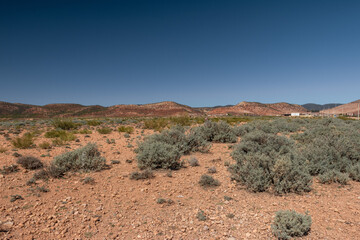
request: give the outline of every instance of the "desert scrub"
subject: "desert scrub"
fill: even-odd
[[[208,152],[210,144],[204,139],[193,133],[186,135],[184,127],[180,126],[175,126],[171,128],[163,131],[159,134],[154,134],[150,136],[145,138],[144,143],[147,142],[147,143],[154,142],[166,143],[176,147],[181,154],[187,154],[198,151],[203,152]]]
[[[13,146],[16,148],[25,149],[30,148],[33,144],[33,135],[29,133],[27,133],[22,136],[22,137],[15,138],[12,142]]]
[[[209,174],[213,174],[217,172],[216,168],[215,167],[211,167],[207,169],[209,170],[207,171]]]
[[[49,142],[45,142],[45,141],[41,143],[38,145],[41,149],[50,149],[51,148],[51,144]]]
[[[30,170],[34,170],[39,169],[43,167],[43,164],[40,159],[36,158],[32,156],[28,156],[24,157],[21,157],[17,159],[17,163],[19,164],[26,169]]]
[[[82,179],[82,181],[84,184],[88,184],[93,185],[95,184],[95,179],[91,177],[84,177],[86,178]]]
[[[166,143],[156,142],[145,142],[140,144],[137,150],[137,154],[136,156],[139,168],[142,169],[150,168],[151,169],[155,169],[159,168],[176,170],[180,168],[180,164],[179,160],[181,156],[180,152],[178,150],[175,146]]]
[[[19,170],[18,166],[14,164],[8,166],[4,166],[2,167],[4,168],[0,169],[0,173],[4,175],[10,174],[13,173],[20,171]]]
[[[64,172],[69,171],[97,171],[103,169],[105,166],[105,158],[101,157],[100,153],[97,148],[96,144],[90,143],[85,146],[77,149],[73,151],[65,153],[55,157],[52,163],[55,167],[63,170]]]
[[[97,120],[87,120],[86,122],[88,126],[98,126],[102,124],[102,122]]]
[[[73,133],[63,130],[52,130],[45,133],[45,135],[46,138],[57,138],[63,141],[71,141],[76,139],[76,137]]]
[[[236,162],[236,164],[230,166],[229,170],[232,174],[232,179],[237,181],[243,184],[250,190],[254,192],[261,192],[266,191],[272,188],[276,194],[281,194],[291,192],[299,193],[311,190],[312,178],[309,173],[305,161],[296,150],[294,146],[294,142],[285,137],[267,133],[260,131],[254,131],[244,136],[239,144],[235,148],[231,155]]]
[[[7,150],[5,147],[0,147],[0,153],[5,153]]]
[[[222,121],[218,122],[206,121],[204,124],[198,127],[192,129],[193,134],[194,134],[200,137],[209,142],[231,143],[235,143],[237,141],[237,137],[233,129],[230,125],[225,122]]]
[[[52,123],[52,125],[56,128],[58,128],[64,130],[70,130],[78,128],[79,124],[72,122],[74,121],[68,120],[55,119]]]
[[[349,174],[338,172],[340,171],[334,170],[330,170],[318,176],[320,182],[324,184],[337,183],[344,185],[347,184],[350,179],[349,176]]]
[[[311,217],[312,216],[300,214],[294,211],[284,210],[286,211],[280,211],[276,212],[275,218],[271,227],[273,234],[279,239],[290,239],[293,237],[300,237],[306,235],[310,232],[312,222]]]
[[[112,132],[112,129],[107,127],[103,127],[105,128],[100,128],[96,130],[101,134],[108,134]]]
[[[150,179],[155,177],[152,171],[148,169],[145,170],[141,172],[132,172],[130,176],[130,179],[135,180],[137,180]]]
[[[138,165],[141,169],[148,168],[154,169],[157,168],[162,168],[175,170],[181,167],[179,160],[182,155],[187,154],[193,151],[198,151],[208,149],[209,143],[201,138],[200,139],[195,135],[186,135],[183,127],[179,126],[175,126],[168,130],[164,130],[159,134],[154,134],[145,138],[143,142],[138,144],[138,148],[134,150],[137,154]]]
[[[198,159],[194,157],[190,157],[192,158],[188,159],[188,162],[191,167],[195,167],[200,165]]]
[[[134,132],[134,128],[130,126],[120,126],[119,128],[118,126],[118,131],[121,132],[127,133],[130,134]]]
[[[82,129],[77,132],[80,134],[92,134],[92,131],[88,129],[84,128],[86,129]]]
[[[317,120],[308,125],[306,130],[304,132],[292,135],[291,137],[296,140],[298,148],[307,161],[309,169],[311,175],[318,176],[321,182],[328,183],[328,179],[333,178],[332,182],[343,182],[345,175],[349,175],[354,176],[354,170],[360,162],[360,134],[358,126],[350,121],[346,121],[335,119],[323,119],[321,120]],[[356,177],[350,177],[354,180],[358,181]],[[336,181],[337,176],[341,177]],[[334,177],[330,177],[331,174]]]
[[[205,175],[202,175],[199,181],[200,186],[202,186],[204,188],[211,187],[215,187],[220,185],[220,182],[212,177],[212,176],[204,174]]]
[[[360,182],[360,162],[358,163],[353,165],[349,167],[348,168],[347,172],[349,173],[349,176],[352,180]]]
[[[156,131],[160,131],[167,127],[168,125],[168,120],[164,118],[152,118],[154,119],[150,119],[144,120],[144,128],[147,129],[152,129]]]

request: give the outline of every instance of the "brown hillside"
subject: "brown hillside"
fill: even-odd
[[[265,104],[254,102],[242,102],[234,106],[226,107],[222,107],[216,108],[208,112],[209,115],[224,115],[228,114],[237,115],[245,115],[243,114],[252,115],[257,115],[272,116],[277,115],[288,114],[292,112],[298,112],[303,113],[308,111],[299,105],[293,104],[283,103]]]
[[[116,105],[110,107],[105,111],[98,114],[103,114],[110,117],[125,117],[148,116],[173,116],[186,115],[195,116],[202,115],[202,112],[194,109],[188,106],[179,104],[174,102],[167,101],[165,102],[155,103],[151,104],[137,105]]]
[[[332,108],[325,110],[320,111],[320,113],[325,114],[334,114],[341,115],[339,114],[356,115],[357,117],[358,111],[358,106],[360,103],[360,99],[358,100],[357,100],[347,104],[341,105],[337,107]]]

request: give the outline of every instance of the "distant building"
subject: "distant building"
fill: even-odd
[[[291,116],[294,117],[300,116],[300,113],[291,113]]]

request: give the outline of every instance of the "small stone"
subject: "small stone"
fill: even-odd
[[[209,227],[208,226],[204,226],[203,230],[208,231],[209,229]]]

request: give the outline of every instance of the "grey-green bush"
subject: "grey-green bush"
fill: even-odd
[[[194,134],[200,137],[209,142],[231,143],[235,143],[237,140],[237,138],[233,129],[230,125],[223,121],[217,122],[207,121],[202,125],[193,129],[193,134]]]
[[[97,148],[96,144],[90,143],[85,146],[77,149],[73,151],[65,153],[55,157],[52,163],[56,167],[65,171],[94,171],[101,170],[105,165],[105,158],[100,156],[100,153]]]
[[[311,190],[312,179],[308,172],[307,166],[304,164],[304,160],[298,153],[294,147],[294,142],[285,137],[266,133],[258,130],[245,135],[232,153],[233,160],[236,160],[236,164],[230,166],[229,170],[232,174],[232,179],[240,182],[246,186],[250,191],[258,192],[267,191],[271,186],[277,194],[292,192],[298,193]]]
[[[176,147],[167,143],[163,143],[155,141],[156,142],[148,142],[146,141],[139,145],[137,150],[137,154],[136,159],[137,157],[138,167],[141,169],[147,169],[145,168],[155,169],[159,168],[176,170],[180,168],[180,159],[181,155]]]
[[[220,185],[220,182],[212,177],[212,176],[204,174],[205,175],[202,175],[199,181],[200,186],[205,187],[203,188],[211,187],[215,187]]]
[[[279,239],[290,239],[293,237],[300,237],[306,235],[310,232],[312,222],[311,217],[312,216],[300,214],[294,211],[285,210],[276,212],[275,218],[271,227],[273,234]]]

